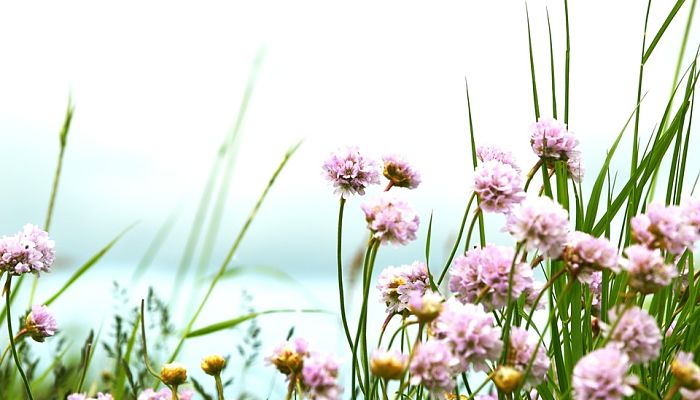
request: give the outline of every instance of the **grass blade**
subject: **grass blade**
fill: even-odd
[[[294,313],[298,312],[303,313],[323,313],[332,314],[331,312],[319,309],[303,309],[299,310],[291,309],[279,309],[277,310],[270,310],[255,312],[237,317],[237,318],[219,322],[196,330],[193,330],[186,335],[186,338],[192,338],[207,335],[218,332],[222,330],[231,329],[247,321],[258,317],[264,315],[284,313]]]

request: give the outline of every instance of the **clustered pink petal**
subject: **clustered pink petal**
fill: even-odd
[[[448,344],[441,340],[430,339],[419,344],[415,351],[410,363],[409,369],[411,376],[410,383],[414,385],[422,384],[435,395],[440,395],[446,391],[452,391],[454,387],[454,377],[456,373],[455,367],[460,363],[455,357]]]
[[[642,245],[632,245],[625,249],[626,258],[621,260],[622,265],[629,275],[629,286],[642,293],[647,294],[655,292],[655,291],[668,285],[677,274],[674,266],[666,263],[659,249],[652,250]]]
[[[583,178],[585,171],[582,158],[581,158],[580,154],[576,153],[572,157],[567,160],[567,167],[569,175],[574,181],[581,182]]]
[[[631,396],[634,392],[633,385],[637,384],[638,380],[636,376],[628,375],[629,357],[615,346],[607,346],[589,353],[578,361],[574,368],[573,377],[574,400],[619,400],[626,396]]]
[[[542,291],[545,285],[544,282],[537,281],[533,281],[532,285],[524,290],[523,294],[525,297],[524,305],[526,309],[531,310],[534,308],[536,310],[540,310],[545,308],[545,302],[546,296],[542,296],[536,304],[537,298]]]
[[[602,324],[603,331],[608,335],[614,326],[614,330],[610,336],[611,343],[615,343],[620,350],[626,353],[632,363],[646,363],[657,358],[659,355],[662,339],[660,330],[655,320],[645,311],[636,306],[626,310],[619,318],[618,313],[614,308],[609,311],[609,324]]]
[[[53,315],[45,305],[33,305],[31,311],[27,316],[25,320],[25,328],[30,336],[35,340],[42,343],[46,337],[49,337],[54,335],[58,329],[58,325]]]
[[[476,152],[477,157],[481,162],[485,162],[493,160],[509,165],[515,169],[519,173],[521,171],[514,159],[513,155],[510,151],[505,151],[495,146],[487,145],[484,145],[477,147]]]
[[[521,202],[525,197],[522,179],[518,171],[510,165],[494,160],[490,160],[480,164],[476,169],[474,179],[474,190],[480,201],[480,208],[486,212],[507,213],[517,204]]]
[[[526,330],[520,327],[512,327],[509,336],[510,345],[508,348],[508,362],[522,371],[526,370],[535,349],[538,347],[539,339],[536,335],[532,335]],[[550,366],[550,361],[548,357],[544,346],[540,345],[531,368],[529,375],[525,377],[525,381],[530,387],[534,387],[540,384],[545,379]]]
[[[168,388],[162,388],[157,391],[151,388],[147,388],[139,394],[137,400],[172,400],[172,391]],[[192,400],[194,397],[194,391],[187,389],[185,389],[178,392],[178,399],[183,400]]]
[[[489,310],[500,308],[507,304],[508,296],[508,289],[510,286],[512,299],[516,299],[533,285],[533,277],[532,270],[527,263],[516,262],[514,266],[512,286],[510,282],[510,273],[514,260],[514,248],[488,245],[486,247],[469,250],[465,255],[457,258],[454,262],[450,274],[449,288],[462,303],[473,303],[478,299]]]
[[[48,233],[42,230],[35,225],[28,224],[24,226],[23,230],[12,236],[3,236],[0,240],[0,271],[5,271],[14,275],[20,275],[26,273],[31,273],[50,272],[50,268],[54,261],[55,255],[54,247],[55,245],[54,241],[49,238]]]
[[[369,230],[372,232],[372,237],[384,243],[404,244],[416,239],[416,234],[419,224],[419,216],[410,208],[406,202],[393,198],[382,196],[373,202],[363,204],[362,209],[365,215]]]
[[[444,304],[442,311],[432,326],[435,337],[448,343],[453,353],[459,362],[460,372],[465,372],[471,367],[478,371],[485,371],[489,368],[486,362],[496,360],[499,356],[503,347],[501,339],[501,328],[495,325],[493,316],[487,313],[481,305],[467,304],[462,304],[454,298],[450,298]]]
[[[295,338],[294,340],[284,341],[274,348],[271,354],[264,359],[266,365],[273,365],[281,372],[286,375],[297,373],[302,369],[304,359],[309,355],[308,342],[302,338]]]
[[[403,157],[391,154],[383,157],[384,164],[383,171],[383,175],[391,182],[392,186],[401,187],[412,189],[417,188],[421,181],[420,175]]]
[[[618,261],[618,250],[610,241],[604,238],[597,238],[586,233],[576,231],[571,236],[570,240],[565,249],[563,257],[573,274],[575,274],[580,281],[587,283],[591,282],[593,272],[606,269],[616,273],[619,272]]]
[[[635,216],[631,221],[632,233],[633,238],[638,242],[645,245],[650,248],[657,248],[668,251],[675,255],[679,255],[687,248],[692,248],[694,243],[698,238],[698,230],[683,215],[689,215],[688,212],[684,213],[680,207],[675,205],[667,206],[656,202],[650,204],[647,208],[646,213]]]
[[[383,300],[387,306],[386,313],[400,313],[407,309],[410,298],[415,293],[421,296],[425,293],[427,288],[430,287],[427,267],[425,263],[417,261],[414,263],[397,267],[389,266],[379,274],[377,287]]]
[[[340,399],[342,390],[337,381],[339,367],[335,360],[328,356],[314,353],[304,362],[302,373],[302,387],[306,395],[310,400],[333,400]]]
[[[507,218],[506,230],[518,241],[524,243],[528,250],[538,250],[545,256],[555,258],[560,255],[569,235],[569,227],[568,214],[563,208],[548,197],[527,197]]]
[[[601,301],[602,295],[602,284],[603,286],[602,277],[602,271],[596,271],[591,273],[591,277],[588,283],[589,289],[592,295],[592,306],[596,309],[598,309]]]
[[[542,117],[531,128],[531,146],[536,155],[542,158],[561,160],[566,160],[577,157],[577,151],[578,141],[574,134],[568,131],[566,124],[552,118]]]
[[[331,155],[327,161],[323,164],[323,173],[328,181],[334,185],[336,194],[340,194],[343,198],[347,198],[354,194],[364,195],[366,186],[380,183],[379,178],[379,168],[373,160],[363,157],[357,147],[348,147],[339,150]]]
[[[683,199],[680,205],[682,217],[685,223],[695,228],[697,234],[700,235],[700,199],[693,197],[687,197]]]

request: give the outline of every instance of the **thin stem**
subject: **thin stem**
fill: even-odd
[[[12,275],[8,274],[5,287],[5,297],[7,308],[6,318],[7,320],[8,333],[10,340],[10,345],[14,360],[17,368],[23,381],[26,391],[27,395],[30,400],[33,400],[33,398],[28,380],[22,367],[21,362],[17,354],[12,326],[12,322],[10,302],[11,283]]]
[[[526,182],[524,186],[524,191],[526,192],[527,191],[530,184],[535,175],[539,170],[542,164],[542,159],[539,159],[537,162],[530,171],[527,176],[527,178]]]
[[[224,400],[224,397],[223,386],[220,374],[216,374],[214,378],[215,378],[215,380],[217,391],[217,396],[218,400]]]
[[[11,348],[11,345],[8,343],[7,347],[4,350],[1,356],[0,357],[0,367],[3,363],[4,359]],[[14,338],[15,342],[23,338],[27,331],[26,329],[22,329],[16,334]]]
[[[341,317],[344,330],[349,347],[352,351],[353,345],[352,340],[348,325],[345,304],[345,300],[343,280],[342,257],[342,231],[344,207],[346,202],[345,198],[341,197],[340,202],[338,220],[337,245],[337,273],[339,293],[339,297]]]
[[[530,311],[526,325],[525,329],[528,329],[530,325],[536,309],[538,304],[546,290],[554,283],[554,281],[564,274],[567,270],[564,268],[562,268],[553,275],[546,283],[542,288],[540,292],[536,298],[531,310]]]
[[[464,231],[468,217],[470,208],[476,197],[476,193],[473,193],[469,200],[465,210],[458,235],[449,257],[442,271],[437,283],[438,287],[440,285],[454,257],[461,242],[462,235]]]
[[[144,301],[142,298],[141,303],[141,311],[140,315],[141,323],[141,335],[143,350],[142,348],[143,354],[144,364],[148,372],[153,376],[160,382],[160,375],[155,371],[151,365],[148,355],[148,350],[146,338],[145,323]]]
[[[675,382],[673,386],[672,386],[664,397],[664,400],[669,400],[673,399],[673,398],[680,388],[681,386],[679,382]]]
[[[171,390],[172,400],[178,400],[178,396],[177,389],[178,387],[175,385],[174,384],[171,388]]]
[[[467,232],[467,235],[465,243],[465,249],[464,247],[465,252],[469,250],[469,247],[471,240],[472,233],[474,229],[475,225],[475,223],[483,213],[482,214],[482,210],[478,205],[475,211],[474,216]]]

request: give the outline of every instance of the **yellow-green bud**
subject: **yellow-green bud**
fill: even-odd
[[[370,360],[370,367],[372,374],[378,377],[389,380],[397,380],[402,377],[406,368],[406,358],[401,354],[394,352],[377,351],[372,356]]]
[[[160,373],[160,379],[167,385],[174,386],[176,387],[184,383],[187,379],[187,372],[185,367],[179,363],[175,362],[162,365]]]
[[[517,369],[513,367],[509,366],[499,366],[496,371],[493,377],[493,381],[499,390],[507,394],[512,392],[521,382],[523,378],[523,373]]]
[[[216,354],[207,356],[202,360],[201,365],[201,369],[207,374],[213,376],[219,375],[225,366],[225,359],[221,355]]]
[[[677,379],[681,386],[690,390],[696,390],[700,389],[700,367],[690,359],[679,359],[678,357],[671,362],[671,374]]]

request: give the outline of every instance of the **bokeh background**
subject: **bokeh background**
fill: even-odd
[[[274,186],[236,256],[232,265],[280,269],[285,277],[244,274],[220,284],[196,327],[244,313],[243,289],[252,295],[251,305],[259,310],[284,307],[337,308],[335,273],[335,236],[338,200],[321,175],[320,166],[329,152],[342,145],[356,145],[375,158],[389,152],[404,154],[419,169],[424,180],[418,190],[401,193],[419,213],[423,223],[418,241],[406,247],[381,249],[376,268],[422,259],[429,213],[434,214],[432,258],[440,266],[456,234],[470,190],[471,167],[465,88],[468,78],[477,143],[498,144],[514,152],[524,171],[536,162],[529,147],[529,126],[534,121],[524,2],[487,1],[425,3],[419,2],[223,2],[63,1],[0,4],[0,123],[2,183],[0,232],[14,233],[26,222],[43,222],[58,150],[58,137],[69,94],[76,106],[50,235],[57,241],[58,258],[54,272],[41,278],[37,298],[49,297],[71,272],[132,222],[140,221],[91,272],[54,305],[63,328],[81,342],[89,329],[109,329],[115,304],[112,288],[115,281],[128,290],[128,304],[136,305],[151,285],[161,297],[175,302],[174,322],[183,321],[202,294],[189,288],[207,276],[191,276],[178,293],[171,289],[200,195],[221,143],[233,128],[255,58],[261,58],[256,83],[241,129],[220,228],[205,267],[210,274],[219,265],[249,211],[287,148],[303,138],[304,142]],[[571,55],[570,127],[580,138],[587,174],[582,187],[588,191],[613,139],[634,109],[646,2],[594,0],[570,3]],[[563,3],[558,1],[528,1],[542,115],[552,115],[546,12],[551,18],[559,106],[562,110],[565,44]],[[645,144],[667,101],[690,8],[686,4],[645,68],[643,112],[640,131]],[[317,347],[346,357],[337,315],[289,315],[260,318],[264,354],[293,327]],[[199,357],[213,351],[234,355],[244,328],[189,342],[183,356],[195,373]],[[346,210],[345,257],[348,266],[366,238],[360,198],[352,198]],[[145,275],[137,281],[132,276],[158,229],[173,214],[175,225]],[[613,164],[621,180],[628,176],[631,139],[628,131]],[[655,1],[649,18],[650,34],[656,33],[675,1]],[[284,386],[271,370],[251,376],[248,390]],[[503,220],[489,215],[486,226],[493,241],[510,242],[499,231]],[[694,55],[700,31],[692,25],[682,72]],[[700,164],[691,156],[686,179],[692,184]],[[383,305],[372,304],[375,321],[382,321]],[[379,194],[377,186],[367,196]]]

